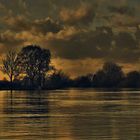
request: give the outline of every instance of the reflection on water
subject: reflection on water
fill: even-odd
[[[113,92],[101,91],[96,91],[91,89],[87,90],[80,90],[72,89],[70,90],[42,91],[35,91],[37,92],[29,91],[16,91],[12,93],[5,91],[0,91],[0,139],[5,140],[69,140],[140,140],[140,91],[117,91]]]

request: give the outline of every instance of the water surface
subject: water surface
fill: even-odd
[[[11,93],[7,91],[0,91],[0,139],[3,140],[140,140],[140,91],[105,91],[101,90],[99,91],[92,89],[71,89],[67,90],[45,91],[15,91]]]

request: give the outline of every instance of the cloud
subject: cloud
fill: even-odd
[[[19,0],[18,2],[20,7],[21,7],[26,10],[27,10],[27,5],[26,0]]]
[[[41,33],[45,34],[49,32],[57,33],[57,32],[61,30],[62,27],[61,26],[58,22],[56,22],[50,18],[49,17],[44,19],[36,19],[31,21],[31,20],[28,19],[30,18],[23,15],[16,15],[18,16],[13,17],[15,16],[8,17],[10,16],[6,16],[3,20],[4,23],[8,25],[11,30],[18,32],[24,31],[28,31],[36,33]]]
[[[70,9],[66,8],[62,8],[62,10],[60,12],[60,16],[61,22],[62,20],[65,24],[72,25],[82,25],[80,24],[84,25],[86,24],[86,25],[92,22],[95,16],[95,12],[94,9],[95,11],[94,7],[92,7],[88,4],[81,4],[78,8]]]
[[[45,34],[49,32],[55,33],[59,32],[62,28],[62,24],[61,26],[58,22],[56,22],[50,18],[46,18],[44,19],[36,20],[31,24],[32,26],[32,30],[33,28],[36,32],[40,32]]]
[[[24,43],[24,40],[17,37],[15,33],[14,33],[9,30],[6,31],[0,34],[0,42],[1,44],[5,44],[5,46],[9,46],[13,47],[14,45],[21,44],[23,41]]]
[[[112,39],[112,33],[111,29],[108,28],[98,29],[95,31],[91,31],[78,29],[73,27],[69,27],[56,34],[49,35],[46,37],[47,41],[46,41],[52,50],[55,54],[56,56],[69,59],[92,58],[101,58],[105,57],[106,53],[108,53],[107,49],[110,47]]]
[[[82,29],[78,29],[74,27],[68,27],[55,34],[52,33],[45,36],[44,40],[44,44],[47,44],[47,47],[53,52],[55,57],[59,57],[65,59],[73,60],[82,59],[92,58],[95,59],[99,59],[99,58],[105,61],[110,61],[108,60],[123,62],[138,62],[139,60],[140,49],[137,42],[136,37],[137,36],[132,35],[128,32],[121,32],[116,34],[111,27],[97,27],[95,31],[91,31]]]
[[[30,24],[31,24],[29,20],[23,15],[11,16],[13,15],[7,15],[9,16],[5,16],[3,19],[3,23],[7,25],[9,29],[17,32],[25,30],[29,30],[31,28]]]
[[[91,30],[87,28],[79,28],[79,26],[65,25],[61,25],[57,22],[49,18],[42,19],[38,19],[31,21],[27,19],[23,16],[19,16],[13,17],[5,20],[9,26],[10,26],[11,30],[1,33],[0,43],[6,46],[22,46],[28,44],[37,44],[45,47],[51,49],[52,53],[55,58],[59,58],[72,60],[92,58],[93,59],[101,59],[105,61],[110,60],[124,62],[130,62],[139,61],[140,50],[138,46],[138,40],[136,38],[136,31],[135,29],[133,35],[126,31],[119,31],[115,32],[114,28],[108,26],[104,26],[96,27],[96,30]],[[138,32],[137,37],[138,38]]]
[[[24,15],[28,15],[26,16],[30,15],[30,11],[29,13],[28,8],[26,0],[18,0],[18,4],[19,10],[21,13],[22,15],[24,12]]]
[[[117,46],[123,49],[124,48],[126,47],[127,49],[131,49],[131,50],[139,48],[137,46],[137,44],[135,38],[130,34],[126,32],[121,32],[116,36],[115,40],[116,38],[116,46]]]
[[[97,68],[101,67],[99,65],[95,65],[97,60],[100,65],[105,61],[111,60],[116,62],[129,63],[138,63],[140,54],[140,34],[139,36],[140,19],[138,14],[139,8],[136,0],[120,0],[116,1],[108,0],[93,0],[95,1],[87,0],[69,0],[71,1],[63,0],[60,1],[56,0],[43,0],[39,1],[15,0],[12,4],[7,1],[3,1],[0,5],[0,15],[2,15],[0,19],[1,23],[0,24],[0,51],[2,55],[8,49],[18,49],[26,45],[32,44],[36,44],[51,50],[53,57],[56,61],[56,65],[60,68],[64,69],[64,71],[69,73],[73,73],[73,75],[77,75],[80,69],[82,74],[87,72],[94,71],[94,64]],[[65,67],[66,68],[62,67],[64,62]],[[90,65],[92,67],[87,67]]]
[[[119,7],[113,6],[109,6],[108,9],[111,13],[116,13],[124,15],[135,16],[135,8],[134,7],[122,6],[117,6]]]
[[[4,13],[6,12],[6,8],[1,2],[0,4],[0,11]]]
[[[126,32],[120,32],[117,36],[116,34],[115,41],[115,46],[113,51],[112,54],[114,58],[114,60],[117,59],[115,60],[119,59],[123,61],[124,62],[138,62],[140,59],[140,49],[139,47],[135,36],[133,36],[130,34]]]
[[[1,18],[0,16],[0,22],[5,15],[10,15],[12,11],[10,10],[12,9],[8,9],[4,4],[0,2],[0,14]]]
[[[14,33],[9,30],[6,31],[2,33],[0,33],[0,53],[2,57],[8,50],[15,50],[16,51],[20,49],[24,43],[25,40],[21,38],[17,38],[19,37]]]

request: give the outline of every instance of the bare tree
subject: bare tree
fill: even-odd
[[[17,54],[13,51],[9,51],[6,55],[6,57],[2,60],[3,66],[1,68],[2,72],[8,76],[10,81],[12,87],[13,81],[17,76],[18,78],[19,72],[19,68],[16,61],[17,57]]]

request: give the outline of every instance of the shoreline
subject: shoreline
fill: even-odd
[[[88,87],[84,88],[86,87],[68,87],[66,88],[50,88],[46,89],[48,88],[44,89],[27,89],[23,88],[17,89],[19,88],[11,89],[5,89],[7,88],[0,89],[0,91],[48,91],[63,90],[87,90],[88,88],[88,90],[103,91],[108,91],[106,92],[113,91],[117,91],[115,92],[120,91],[140,91],[140,88],[128,88],[124,87],[112,88],[100,88]]]

